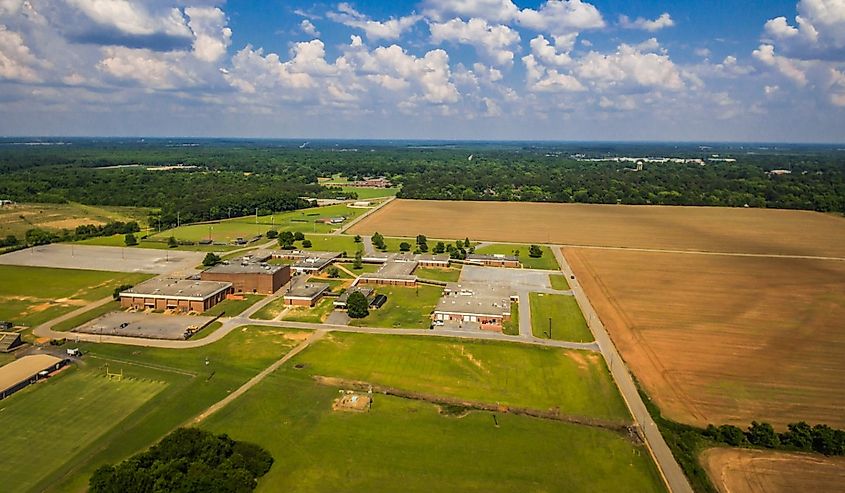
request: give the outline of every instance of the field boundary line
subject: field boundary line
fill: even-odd
[[[322,338],[326,332],[321,330],[317,330],[302,342],[293,348],[278,360],[250,379],[240,387],[229,394],[224,398],[211,406],[194,418],[189,421],[190,425],[196,426],[213,414],[222,409],[245,393],[292,358],[307,348],[311,344]]]
[[[339,235],[344,234],[350,228],[367,217],[379,210],[397,198],[394,196],[392,196],[380,204],[354,219],[350,222],[339,229],[335,232],[330,234]]]
[[[784,254],[746,253],[740,252],[721,252],[701,250],[684,250],[612,246],[581,245],[577,244],[560,244],[558,245],[545,245],[552,247],[579,248],[586,249],[613,250],[652,253],[687,254],[699,255],[762,258],[789,259],[808,260],[845,261],[845,257],[816,256],[810,255]]]
[[[146,363],[141,363],[118,359],[101,356],[94,354],[88,354],[89,358],[118,363],[142,367],[162,371],[179,374],[192,377],[198,377],[197,373],[166,366]]]

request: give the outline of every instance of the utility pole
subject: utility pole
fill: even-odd
[[[180,211],[177,211],[177,227],[180,227]]]
[[[256,208],[255,219],[255,223],[258,224],[258,210],[260,209]]]

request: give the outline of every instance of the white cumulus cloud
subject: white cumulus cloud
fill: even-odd
[[[675,24],[669,13],[663,13],[658,18],[651,20],[641,17],[631,20],[627,15],[620,15],[619,20],[619,25],[624,28],[629,29],[635,29],[644,30],[650,32],[654,32],[666,28],[674,26]]]
[[[520,43],[520,36],[516,31],[504,25],[489,25],[486,20],[475,18],[466,21],[456,18],[444,23],[432,23],[430,26],[432,42],[437,43],[448,41],[474,46],[485,56],[498,65],[506,65],[512,63],[514,56],[513,45]]]
[[[398,18],[394,18],[384,21],[376,21],[361,13],[347,3],[340,3],[337,8],[337,12],[331,11],[326,14],[328,18],[336,22],[355,28],[363,30],[369,39],[375,40],[380,39],[387,39],[392,40],[397,39],[407,30],[423,18],[418,15],[411,15]]]

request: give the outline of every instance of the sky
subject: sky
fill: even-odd
[[[95,136],[440,139],[505,140],[845,142],[845,0],[627,0],[416,0],[325,2],[290,0],[0,0],[0,136]]]

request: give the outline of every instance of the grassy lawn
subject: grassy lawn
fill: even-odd
[[[265,295],[249,294],[244,294],[244,300],[227,299],[221,302],[202,314],[206,316],[215,316],[223,314],[228,317],[235,316],[240,314],[251,306],[265,298]]]
[[[498,427],[490,413],[472,413],[461,418],[443,415],[431,404],[378,395],[369,413],[333,412],[331,406],[339,389],[317,385],[299,371],[286,366],[275,372],[238,400],[237,405],[229,406],[210,418],[203,427],[218,433],[226,433],[235,439],[253,442],[265,447],[276,458],[273,467],[259,482],[258,491],[339,492],[379,491],[423,492],[438,491],[563,491],[576,492],[613,491],[659,492],[663,490],[660,477],[646,450],[616,433],[602,429],[510,415],[497,414]]]
[[[4,410],[4,426],[14,434],[24,430],[45,430],[44,436],[50,440],[51,446],[46,450],[17,450],[14,455],[4,451],[4,462],[30,462],[35,466],[58,459],[58,467],[43,467],[28,481],[39,482],[30,490],[41,491],[83,491],[92,472],[103,463],[115,463],[149,446],[176,427],[182,425],[214,403],[220,400],[289,351],[308,332],[257,326],[238,328],[221,340],[202,348],[173,350],[102,344],[79,344],[85,354],[79,372],[90,371],[102,375],[101,366],[108,362],[112,371],[124,370],[124,382],[129,380],[167,383],[156,394],[143,396],[147,400],[133,409],[122,407],[123,394],[117,395],[118,403],[97,400],[89,405],[86,401],[77,399],[79,392],[74,386],[44,403],[40,400],[42,385],[37,385],[2,402],[1,408],[16,404],[28,409],[40,407],[53,411],[60,401],[72,411],[46,413],[39,421],[33,420],[31,426],[10,421]],[[106,432],[90,444],[77,444],[77,437],[85,433],[87,420],[93,420]],[[3,488],[14,492],[22,489],[6,481]],[[61,388],[65,378],[56,378],[53,384]],[[72,449],[67,451],[59,441],[66,443]],[[55,430],[51,427],[53,422],[58,423]]]
[[[503,333],[507,335],[519,335],[519,304],[515,302],[511,302],[511,317],[509,321],[503,323]]]
[[[31,386],[1,403],[4,427],[0,427],[0,443],[3,443],[4,457],[0,464],[0,471],[6,491],[23,491],[33,487],[48,473],[60,467],[69,456],[89,449],[95,441],[122,419],[136,410],[163,390],[168,384],[163,381],[134,378],[110,382],[98,368],[90,367],[84,370],[73,369],[41,384]]]
[[[223,325],[221,321],[215,321],[210,324],[204,328],[197,334],[191,337],[191,340],[195,340],[202,339],[207,337],[213,333]]]
[[[312,276],[308,278],[308,283],[318,283],[329,284],[330,288],[332,292],[338,292],[345,288],[347,285],[351,284],[350,278],[337,278],[333,279],[326,277],[320,277]]]
[[[548,338],[543,334],[549,330],[549,318],[552,318],[552,339],[579,342],[590,342],[594,340],[574,297],[565,295],[554,295],[538,293],[530,293],[529,297],[531,310],[532,332],[535,337]]]
[[[115,311],[119,311],[121,308],[119,301],[112,301],[101,306],[85,312],[77,316],[56,324],[52,328],[52,330],[59,331],[68,331],[105,314]]]
[[[36,267],[0,266],[0,320],[8,320],[17,324],[33,326],[43,323],[92,302],[110,295],[116,287],[125,284],[136,284],[153,276],[145,274],[124,273],[68,269],[57,269]]]
[[[333,298],[324,298],[317,303],[313,308],[307,307],[296,307],[292,308],[283,316],[282,320],[289,321],[316,323],[322,323],[333,309]]]
[[[354,269],[352,263],[347,263],[343,265],[348,269],[355,274],[360,275],[364,273],[372,273],[377,271],[381,268],[381,264],[362,264],[362,269]]]
[[[530,245],[520,245],[512,244],[508,245],[502,244],[483,246],[476,249],[476,253],[483,254],[499,254],[512,255],[515,250],[519,250],[519,257],[520,261],[525,268],[552,270],[560,270],[553,253],[549,247],[541,246],[542,254],[541,258],[533,258],[528,255]]]
[[[273,320],[284,311],[288,307],[284,303],[283,295],[278,297],[278,298],[270,302],[254,313],[251,317],[252,319],[261,320]]]
[[[95,237],[75,242],[77,244],[103,246],[126,247],[125,242],[125,235],[119,234],[119,235],[100,237]],[[237,246],[229,245],[202,245],[196,244],[194,245],[181,245],[172,249],[177,250],[182,250],[208,252],[223,252],[237,248]],[[135,236],[139,241],[138,245],[129,248],[168,249],[170,248],[165,240],[168,237],[159,237],[159,241],[140,240],[143,233],[136,233]]]
[[[346,252],[348,257],[354,257],[356,251],[363,250],[363,243],[354,243],[354,236],[342,235],[322,235],[305,233],[305,237],[312,242],[312,248],[302,248],[301,242],[296,242],[297,248],[310,251]]]
[[[539,409],[559,408],[563,413],[629,422],[629,414],[599,353],[498,342],[462,340],[392,335],[375,335],[333,332],[330,337],[318,342],[307,351],[296,356],[295,363],[304,363],[311,374],[357,379],[412,391]]]
[[[429,328],[431,324],[430,316],[442,293],[442,288],[436,286],[420,285],[416,288],[391,286],[379,286],[375,288],[376,293],[385,295],[389,298],[382,308],[370,310],[370,314],[366,318],[352,320],[349,325],[394,328],[407,328],[422,329]]]
[[[564,275],[550,275],[549,277],[552,288],[557,290],[561,290],[565,291],[571,289],[566,278]]]
[[[446,269],[440,268],[432,268],[418,267],[414,274],[423,279],[450,282],[457,282],[461,273],[460,267],[456,268],[450,268]]]

